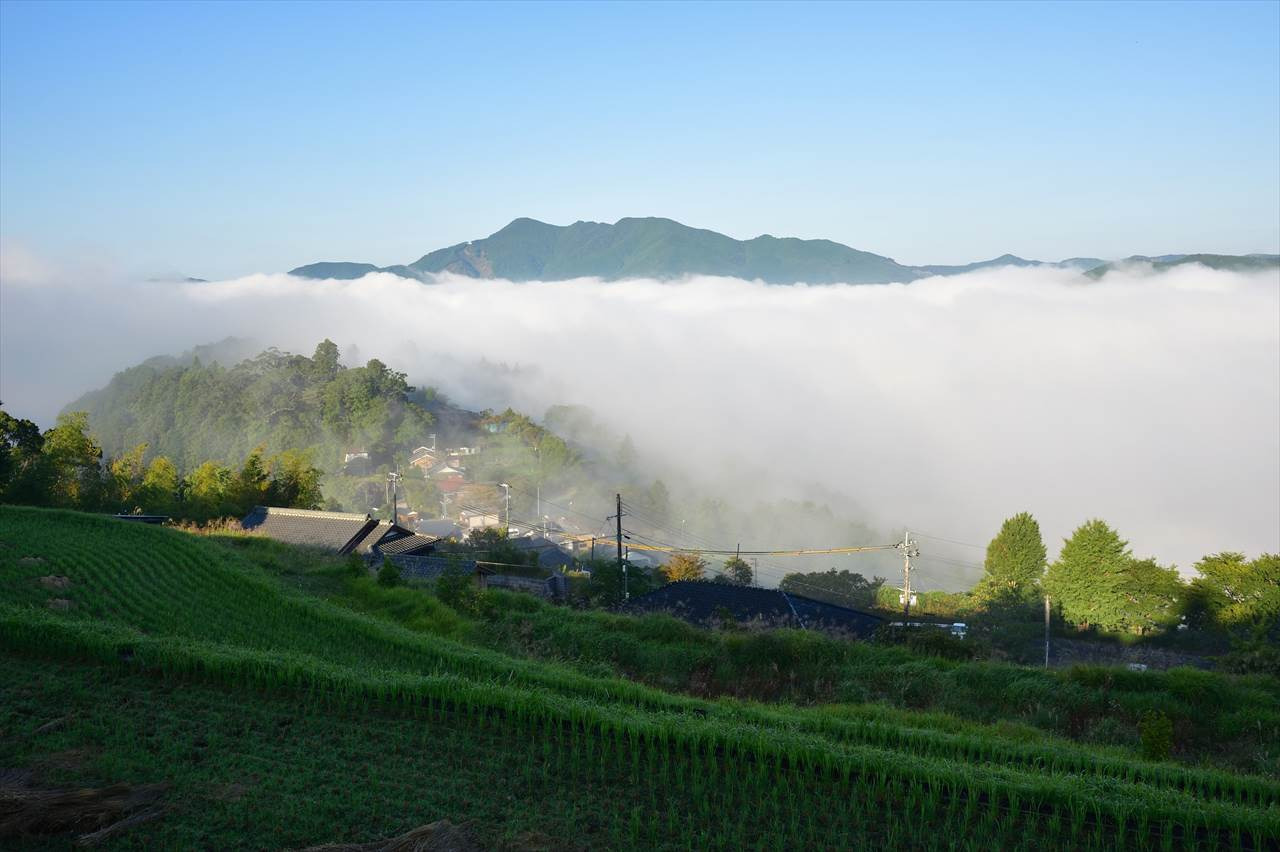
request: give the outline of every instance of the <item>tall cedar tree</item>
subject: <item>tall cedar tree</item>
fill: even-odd
[[[1038,523],[1030,513],[1022,512],[1007,519],[987,547],[983,576],[974,591],[975,597],[983,603],[998,604],[1011,604],[1025,601],[1035,597],[1046,566],[1047,554]]]

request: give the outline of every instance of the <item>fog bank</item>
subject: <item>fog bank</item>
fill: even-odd
[[[1184,568],[1209,551],[1280,551],[1280,275],[1244,275],[1183,266],[1156,277],[1134,269],[1091,284],[1069,270],[1003,269],[903,285],[788,287],[717,278],[657,281],[522,283],[443,277],[433,286],[378,273],[357,281],[312,281],[271,274],[204,284],[129,281],[101,271],[72,273],[6,246],[0,276],[0,396],[9,412],[48,423],[61,405],[143,358],[238,334],[307,354],[323,336],[373,356],[472,407],[513,405],[539,418],[551,403],[584,404],[646,454],[738,499],[796,496],[815,486],[850,497],[884,530],[911,525],[936,535],[985,544],[1006,516],[1027,509],[1041,520],[1051,558],[1075,524],[1102,517],[1129,539],[1135,551]]]

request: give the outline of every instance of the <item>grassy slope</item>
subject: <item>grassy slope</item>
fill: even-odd
[[[593,844],[708,845],[700,833],[713,829],[724,838],[821,846],[837,832],[847,844],[885,842],[860,808],[880,814],[921,806],[930,814],[916,829],[930,834],[999,819],[1011,843],[1022,829],[1059,832],[1077,845],[1106,844],[1116,830],[1157,838],[1150,827],[1117,826],[1124,813],[1141,814],[1175,835],[1180,820],[1244,828],[1260,838],[1274,834],[1280,789],[1274,782],[1128,761],[1055,742],[1016,743],[989,730],[946,732],[928,718],[866,713],[850,708],[807,710],[673,696],[626,681],[467,645],[484,638],[484,623],[461,618],[436,603],[352,594],[338,564],[325,571],[297,571],[298,551],[258,542],[227,543],[66,513],[0,507],[0,647],[16,673],[36,659],[61,668],[57,682],[147,697],[159,719],[189,720],[204,691],[240,692],[250,713],[267,713],[282,703],[306,724],[297,749],[311,763],[272,771],[270,745],[259,755],[251,737],[228,749],[205,747],[202,758],[225,774],[257,755],[269,759],[257,780],[268,787],[317,773],[356,774],[387,750],[328,749],[326,731],[358,724],[350,708],[375,708],[370,730],[408,714],[449,740],[447,759],[474,769],[458,808],[414,790],[413,778],[436,778],[440,767],[409,767],[401,794],[380,794],[327,832],[281,807],[230,803],[228,817],[237,828],[226,845],[262,846],[275,814],[297,844],[341,837],[375,837],[433,816],[482,819],[491,838],[537,828],[559,838],[588,836],[559,812],[537,815],[548,786],[580,790],[574,805],[610,814]],[[91,703],[86,731],[119,728],[74,781],[121,774],[201,784],[175,757],[145,746],[149,726],[105,702]],[[0,765],[31,764],[48,751],[30,733],[64,705],[48,690],[9,690]],[[663,824],[670,790],[696,791],[700,822],[678,826]],[[609,795],[591,793],[622,773],[639,805],[621,821]],[[533,742],[542,750],[542,775],[512,783],[509,767],[529,765],[520,752]],[[146,832],[200,831],[208,813],[194,809]],[[334,808],[344,789],[337,783],[312,785],[318,808]],[[37,581],[47,575],[68,576],[70,588],[48,590]],[[475,805],[498,788],[508,797],[504,808]],[[1092,829],[1063,814],[1107,814]],[[44,606],[52,596],[72,601],[70,610],[50,613]],[[1036,802],[1035,815],[1011,819],[1007,812]],[[393,738],[391,753],[411,753],[418,746]],[[621,624],[589,617],[599,630]],[[401,822],[380,813],[379,808],[400,811]],[[211,716],[203,742],[219,730]],[[822,811],[828,826],[806,815]],[[357,613],[346,602],[378,613]]]

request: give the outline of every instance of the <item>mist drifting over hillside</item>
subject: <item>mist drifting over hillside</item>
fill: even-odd
[[[5,248],[0,395],[9,411],[48,422],[64,403],[142,358],[237,334],[305,354],[324,336],[408,373],[412,382],[435,385],[468,407],[515,407],[538,417],[552,404],[584,404],[617,433],[629,433],[658,476],[670,470],[741,501],[837,493],[883,530],[917,529],[984,544],[1006,516],[1026,509],[1041,518],[1051,556],[1075,524],[1101,516],[1127,536],[1136,552],[1187,567],[1202,554],[1229,549],[1251,553],[1280,550],[1280,287],[1275,274],[1243,275],[1187,266],[1156,276],[1132,269],[1089,284],[1069,270],[1009,268],[890,286],[776,286],[725,278],[524,283],[441,277],[431,286],[380,273],[352,281],[311,281],[273,274],[209,283],[138,282],[93,272],[61,270]]]

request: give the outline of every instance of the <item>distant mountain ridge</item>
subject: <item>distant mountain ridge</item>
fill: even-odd
[[[624,218],[613,224],[581,221],[563,227],[521,217],[488,237],[432,251],[410,264],[381,267],[369,263],[320,262],[294,268],[289,274],[303,278],[352,280],[377,271],[425,281],[442,272],[481,279],[498,278],[516,281],[552,281],[594,276],[609,281],[625,278],[677,278],[688,275],[714,275],[764,281],[771,284],[859,284],[904,283],[926,277],[956,275],[986,268],[1039,266],[1076,269],[1096,277],[1123,263],[1147,262],[1163,269],[1194,258],[1213,258],[1218,268],[1235,268],[1229,255],[1168,255],[1152,258],[1136,256],[1113,264],[1098,258],[1072,258],[1057,262],[1030,260],[1008,254],[989,260],[961,265],[907,266],[886,257],[827,240],[761,236],[748,240],[737,240],[714,231],[694,228],[666,218]],[[1245,269],[1280,267],[1280,256],[1253,255],[1237,259]]]

